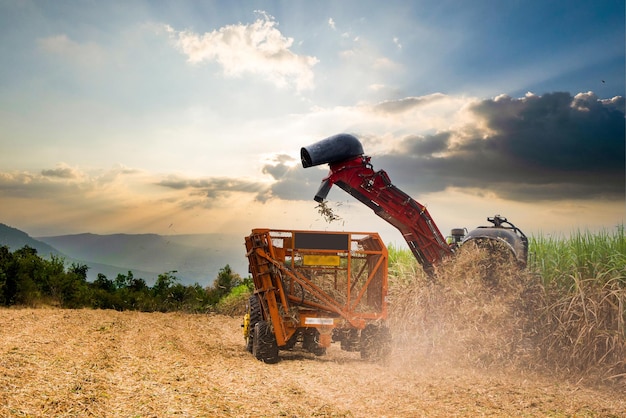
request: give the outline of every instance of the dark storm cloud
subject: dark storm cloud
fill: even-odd
[[[424,193],[442,191],[449,187],[470,189],[476,193],[495,193],[504,198],[528,202],[573,199],[625,199],[625,159],[624,98],[619,97],[609,100],[600,100],[592,93],[579,94],[573,97],[568,93],[552,93],[541,96],[530,96],[520,99],[501,97],[476,103],[470,110],[480,121],[476,126],[431,135],[406,137],[394,152],[373,157],[371,162],[375,170],[385,169],[395,185],[414,196]],[[266,168],[265,172],[273,175],[277,182],[271,187],[272,195],[287,199],[309,199],[315,192],[326,172],[279,164]],[[383,107],[389,112],[418,105],[418,101],[405,99],[395,106],[388,102]]]
[[[450,136],[450,132],[441,133],[424,137],[415,136],[406,138],[403,142],[404,146],[409,154],[422,155],[430,155],[440,153],[448,149]]]
[[[521,99],[502,97],[492,100],[485,100],[473,106],[472,111],[484,120],[491,133],[487,137],[477,132],[459,142],[450,142],[449,138],[454,132],[442,133],[433,136],[411,137],[404,140],[400,152],[381,156],[372,161],[376,169],[386,169],[396,185],[405,184],[416,193],[442,191],[447,187],[471,188],[495,192],[505,198],[528,201],[595,198],[624,199],[625,156],[624,99],[618,98],[608,101],[600,101],[592,94],[580,94],[574,97],[567,93],[553,93],[542,96],[531,96]]]
[[[592,94],[578,95],[573,98],[567,93],[552,93],[541,97],[532,96],[522,100],[508,98],[484,101],[473,107],[474,112],[488,120],[488,126],[497,132],[489,140],[502,156],[518,162],[523,166],[556,172],[585,172],[591,174],[615,172],[624,172],[624,120],[623,99],[621,110],[606,106]]]

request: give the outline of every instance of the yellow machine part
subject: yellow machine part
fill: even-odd
[[[340,257],[336,255],[303,255],[303,264],[307,266],[340,266]]]
[[[250,313],[251,312],[247,311],[243,318],[242,329],[243,335],[245,340],[249,337],[250,319]]]

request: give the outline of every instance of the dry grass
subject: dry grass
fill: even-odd
[[[456,258],[447,260],[437,268],[435,280],[420,275],[413,281],[407,281],[401,286],[395,284],[391,287],[393,294],[392,298],[391,321],[395,337],[406,349],[415,350],[423,355],[442,361],[486,367],[511,365],[511,359],[526,355],[530,345],[523,331],[526,325],[525,321],[523,300],[520,296],[526,289],[525,282],[528,278],[510,263],[503,263],[488,256],[486,252],[474,247],[464,247]]]
[[[330,417],[569,416],[620,416],[626,409],[623,393],[604,388],[592,388],[538,376],[530,372],[496,365],[498,359],[490,359],[490,368],[470,367],[434,351],[441,347],[453,348],[455,341],[442,341],[441,335],[451,332],[461,338],[468,351],[477,350],[475,341],[465,335],[467,331],[434,325],[443,313],[414,317],[422,331],[432,330],[426,335],[400,335],[396,354],[388,365],[372,364],[360,361],[358,354],[343,352],[333,345],[324,358],[298,351],[282,353],[282,362],[269,366],[256,360],[244,348],[239,318],[217,315],[170,314],[41,308],[37,309],[0,309],[0,416],[7,417],[277,417]],[[509,311],[485,307],[472,307],[465,295],[456,295],[451,287],[451,304],[461,303],[463,309],[495,326]],[[433,310],[437,308],[436,293],[428,291],[433,300],[425,300]],[[464,324],[470,328],[482,322],[476,318]],[[504,290],[498,298],[512,303]]]
[[[554,297],[562,292],[547,290],[545,314],[536,322],[541,331],[537,334],[541,339],[538,344],[541,350],[541,355],[551,363],[557,365],[558,369],[566,373],[573,373],[581,375],[592,374],[606,380],[621,383],[626,387],[626,329],[624,323],[626,319],[626,287],[617,279],[612,279],[602,283],[595,279],[582,279],[579,275],[571,278],[574,284],[567,297]]]
[[[323,218],[325,222],[330,223],[343,220],[342,218],[334,213],[332,208],[327,201],[323,201],[318,203],[316,207],[319,213]]]
[[[548,373],[570,381],[608,384],[619,390],[626,390],[626,335],[624,325],[626,297],[626,289],[618,279],[606,280],[574,278],[570,292],[558,287],[545,286],[540,278],[529,271],[521,271],[507,260],[493,258],[485,250],[464,246],[458,255],[438,267],[434,281],[421,274],[414,275],[411,281],[403,273],[393,278],[391,320],[397,339],[405,349],[415,351],[434,361],[442,361],[481,367],[504,367]]]

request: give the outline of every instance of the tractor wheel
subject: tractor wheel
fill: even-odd
[[[317,356],[321,356],[326,354],[326,347],[319,346],[319,331],[314,328],[307,328],[303,333],[303,348]]]
[[[253,347],[252,353],[257,359],[270,364],[278,363],[279,357],[278,352],[279,352],[275,336],[268,322],[264,321],[260,321],[255,324],[254,330]]]
[[[252,295],[249,299],[248,308],[249,321],[248,326],[248,334],[246,340],[246,348],[251,354],[253,350],[254,330],[256,324],[264,318],[262,318],[261,307],[258,299],[256,295]]]
[[[388,327],[383,325],[380,326],[369,324],[361,332],[361,342],[360,346],[362,359],[372,361],[385,361],[391,356],[391,334]]]

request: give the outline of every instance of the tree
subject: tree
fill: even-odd
[[[184,290],[184,286],[178,283],[178,278],[173,274],[177,271],[171,271],[169,272],[163,273],[158,276],[154,286],[152,288],[152,294],[154,298],[154,302],[156,305],[155,309],[164,312],[175,309],[176,303],[181,298],[185,291],[181,292],[181,286]]]
[[[97,277],[94,281],[92,286],[96,289],[100,289],[105,291],[108,293],[114,293],[116,289],[115,283],[111,280],[106,277],[107,276],[101,273],[98,273]]]
[[[11,283],[11,290],[14,292],[9,300],[10,304],[16,303],[30,305],[34,303],[41,296],[36,282],[43,282],[44,262],[37,254],[37,250],[29,246],[26,246],[13,252],[13,265],[7,278]]]
[[[214,283],[213,288],[209,290],[209,299],[212,304],[216,304],[224,297],[230,293],[233,288],[239,285],[242,281],[240,276],[232,271],[231,267],[227,264],[226,266],[219,270],[218,275]]]
[[[74,274],[79,278],[82,280],[86,281],[87,279],[87,273],[89,269],[90,268],[86,265],[81,265],[76,263],[72,263],[69,269],[69,272]]]
[[[131,282],[132,282],[134,276],[133,275],[132,271],[128,271],[128,275],[125,275],[121,273],[118,274],[114,280],[115,287],[118,289],[122,289],[128,287]]]
[[[13,295],[15,292],[15,283],[9,277],[11,274],[10,270],[13,268],[13,254],[9,250],[9,246],[4,245],[0,247],[0,303],[4,305],[9,305]]]
[[[176,270],[160,274],[159,274],[154,286],[152,287],[154,296],[160,296],[166,298],[168,294],[168,291],[171,286],[178,281],[177,277],[173,274],[177,272]]]
[[[90,304],[92,308],[107,309],[121,309],[122,304],[120,299],[114,282],[101,273],[98,273],[97,277],[91,285],[91,300]]]
[[[45,263],[45,271],[39,283],[39,288],[43,295],[51,298],[53,303],[63,304],[64,292],[67,292],[68,281],[67,274],[65,270],[64,260],[61,258],[53,255],[50,260]]]
[[[88,266],[73,263],[68,270],[62,277],[61,284],[61,291],[60,300],[61,306],[68,308],[76,308],[84,306],[88,303],[88,295],[87,276]]]

